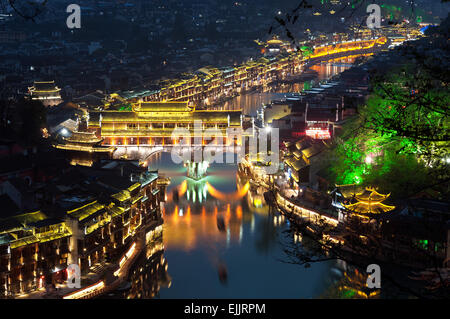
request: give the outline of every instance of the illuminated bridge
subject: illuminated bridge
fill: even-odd
[[[141,166],[147,167],[151,158],[162,153],[169,153],[173,154],[173,160],[182,162],[187,172],[187,176],[195,180],[199,180],[206,176],[206,172],[211,162],[225,163],[229,161],[236,162],[238,157],[245,155],[242,154],[243,148],[240,143],[236,145],[210,146],[193,146],[181,147],[175,150],[175,146],[156,146],[152,147],[148,146],[130,146],[118,148],[112,156],[117,159],[139,160]]]

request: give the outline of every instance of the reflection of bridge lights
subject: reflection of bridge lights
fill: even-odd
[[[242,206],[238,205],[240,206],[237,206],[236,211],[236,215],[238,219],[242,219],[243,212],[242,211]]]
[[[214,188],[211,184],[207,183],[206,184],[209,195],[210,194],[217,199],[225,201],[234,201],[243,198],[247,193],[250,187],[250,185],[248,181],[242,188],[238,188],[238,189],[235,193],[227,194],[221,192]]]
[[[179,211],[179,215],[180,217],[183,216],[183,209],[180,209]]]

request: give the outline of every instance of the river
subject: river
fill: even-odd
[[[169,198],[163,209],[164,224],[163,231],[164,256],[167,261],[167,273],[160,277],[170,276],[170,284],[162,285],[157,296],[162,298],[318,298],[336,277],[334,272],[335,262],[314,263],[310,268],[286,263],[287,259],[283,251],[283,242],[295,240],[289,231],[290,224],[278,213],[265,204],[261,189],[251,189],[247,192],[238,190],[245,187],[246,182],[238,177],[235,164],[223,164],[213,163],[208,169],[208,176],[200,181],[194,181],[185,177],[185,168],[172,163],[170,153],[162,153],[152,159],[149,164],[172,179],[167,193]],[[171,199],[174,188],[184,188],[186,193],[177,201]]]
[[[226,164],[212,163],[208,169],[208,175],[199,182],[186,178],[186,168],[173,162],[169,153],[161,153],[150,158],[149,166],[172,179],[167,194],[168,198],[162,209],[164,220],[161,243],[165,248],[153,257],[145,253],[137,263],[130,278],[132,288],[105,297],[148,298],[324,298],[358,297],[360,287],[364,286],[366,277],[356,270],[348,269],[344,262],[335,260],[312,263],[308,267],[291,263],[285,251],[286,246],[302,242],[302,249],[306,250],[309,244],[292,231],[289,222],[275,210],[264,203],[263,190],[248,188],[247,182],[237,175],[237,164]],[[235,98],[225,103],[224,108],[242,107],[245,113],[252,115],[261,104],[282,96],[287,92],[298,92],[303,88],[303,82],[281,88],[277,93],[253,93]],[[313,67],[318,74],[316,81],[327,79],[349,67],[321,64]],[[178,200],[173,194],[175,188],[180,195]]]
[[[261,105],[270,103],[273,100],[284,98],[287,93],[299,93],[304,89],[305,85],[310,87],[319,82],[329,79],[333,76],[338,74],[349,68],[352,63],[354,62],[355,58],[344,58],[331,63],[327,63],[314,65],[309,69],[318,73],[315,78],[309,81],[278,85],[271,88],[271,92],[260,92],[256,91],[248,94],[238,96],[224,103],[222,107],[218,107],[218,109],[226,109],[233,110],[242,109],[243,113],[247,115],[256,116],[256,111]]]

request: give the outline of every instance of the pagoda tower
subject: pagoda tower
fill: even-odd
[[[354,198],[356,201],[355,203],[347,204],[342,204],[346,209],[347,211],[359,214],[379,214],[391,211],[395,209],[395,206],[389,206],[382,203],[390,196],[390,193],[385,195],[377,192],[374,188],[366,187],[364,191],[355,195]]]
[[[63,138],[63,141],[54,145],[55,148],[65,151],[70,159],[72,165],[92,166],[94,162],[103,159],[108,159],[112,157],[112,155],[116,148],[111,146],[101,146],[103,139],[99,138],[92,132],[73,132],[71,136]]]
[[[55,106],[61,103],[62,99],[60,93],[61,89],[56,86],[55,81],[35,81],[33,86],[28,88],[30,96],[32,100],[39,100],[46,106]]]

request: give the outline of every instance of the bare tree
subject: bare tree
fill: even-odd
[[[320,0],[299,0],[297,6],[286,12],[274,17],[274,21],[269,28],[268,34],[280,34],[288,38],[293,46],[300,50],[299,40],[299,33],[311,27],[310,25],[319,26],[323,29],[327,26],[335,28],[341,24],[346,28],[353,27],[357,30],[365,27],[366,21],[370,14],[366,11],[368,4],[377,4],[381,6],[385,4],[385,1],[379,0],[354,0],[344,1],[331,7],[323,4]],[[402,24],[404,18],[408,18],[411,22],[416,20],[416,2],[412,0],[407,4],[402,1],[398,1],[397,5],[404,7],[409,11],[407,16],[403,15],[401,20],[399,17],[391,16],[387,22],[389,25]],[[441,0],[442,4],[450,0]],[[326,15],[326,23],[323,22]],[[312,19],[313,15],[318,16]],[[315,20],[318,24],[313,24]],[[373,32],[378,32],[375,28]]]
[[[329,238],[335,230],[323,222],[313,223],[305,220],[301,221],[290,216],[294,223],[291,229],[285,231],[281,242],[285,256],[279,259],[280,262],[298,265],[308,268],[314,263],[335,260],[343,260],[349,265],[360,269],[364,272],[368,264],[375,263],[388,266],[392,263],[386,255],[381,239],[381,234],[360,223],[355,219],[346,227],[345,244],[337,243]],[[406,275],[401,279],[397,278],[394,273],[387,271],[382,271],[383,279],[402,292],[415,297],[424,299],[445,298],[449,297],[448,279],[442,277],[442,270],[437,263],[438,259],[433,251],[429,252],[422,250],[415,246],[410,246],[410,255],[426,257],[433,263],[432,268],[434,269],[432,277],[434,281],[425,281],[422,288],[412,288],[404,282]],[[301,234],[302,238],[301,243],[295,242],[292,233]],[[367,288],[367,295],[374,291]],[[365,238],[364,242],[361,237]]]
[[[16,14],[26,20],[35,21],[35,18],[40,15],[44,11],[47,4],[49,0],[37,0],[29,1],[21,0],[23,1],[11,0],[0,0],[3,8],[9,5],[13,9]]]

